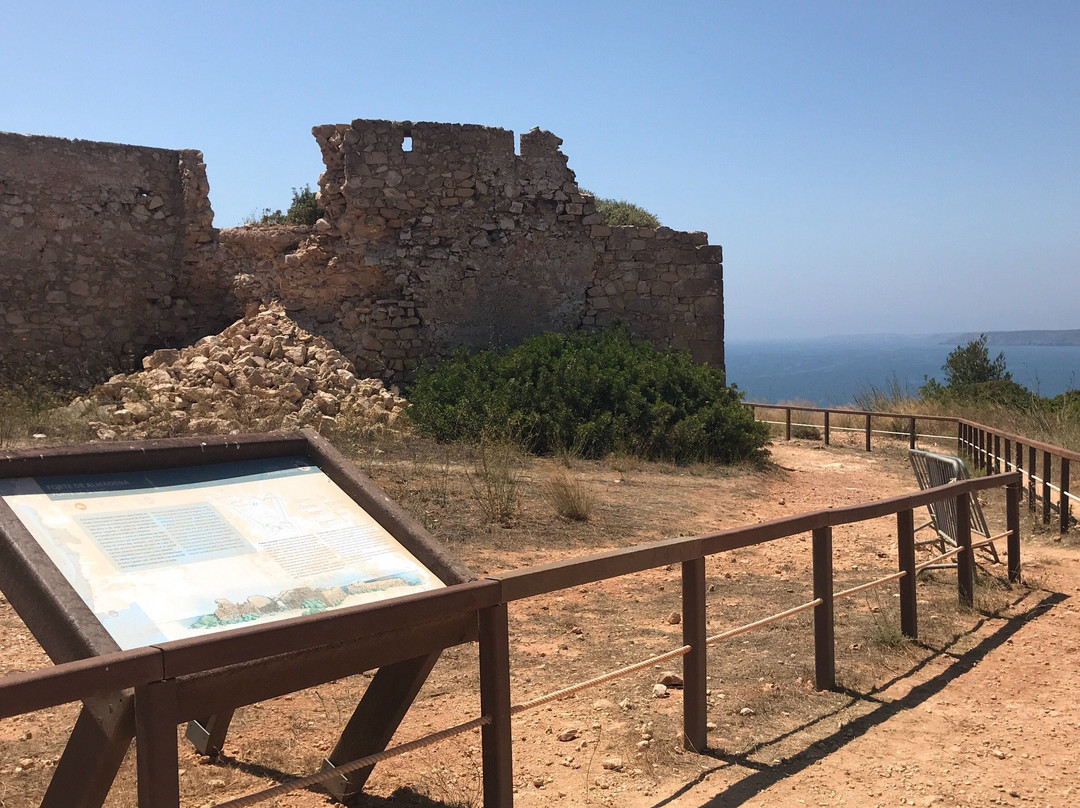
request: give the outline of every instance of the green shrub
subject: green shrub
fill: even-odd
[[[1023,410],[1043,406],[1039,397],[1012,379],[1011,373],[1006,369],[1004,353],[1000,353],[991,361],[987,347],[987,335],[983,334],[950,352],[942,369],[944,373],[945,385],[941,384],[934,378],[928,378],[919,390],[919,394],[923,399],[945,404],[957,404],[965,406],[999,406],[1012,409]]]
[[[694,363],[688,353],[658,351],[648,343],[634,340],[624,323],[596,331],[579,331],[568,334],[547,333],[527,339],[522,345],[501,352],[492,350],[471,354],[463,349],[434,367],[420,372],[410,392],[410,417],[419,430],[443,440],[477,441],[490,434],[512,434],[525,448],[543,455],[563,451],[594,458],[621,451],[653,459],[734,461],[764,458],[768,427],[755,421],[741,402],[742,393],[726,385],[723,371]]]
[[[292,203],[285,214],[280,210],[272,211],[268,208],[264,209],[257,221],[261,224],[291,224],[311,226],[325,214],[318,204],[315,191],[311,190],[306,184],[303,190],[292,188]]]
[[[1025,387],[1010,379],[999,379],[960,386],[953,388],[953,395],[957,400],[997,405],[1021,410],[1039,406],[1039,398]]]
[[[1080,390],[1076,389],[1070,389],[1051,398],[1044,399],[1044,403],[1046,407],[1052,410],[1061,410],[1069,412],[1075,418],[1080,419]]]
[[[1004,354],[1000,353],[991,361],[987,347],[988,336],[983,334],[964,345],[956,347],[947,357],[942,369],[944,375],[945,385],[939,384],[935,378],[928,378],[918,392],[925,399],[938,399],[952,395],[959,398],[972,398],[974,394],[980,392],[981,386],[990,383],[1012,383],[1011,373],[1007,371]],[[1003,385],[999,385],[995,390],[999,390]],[[1019,384],[1015,388],[1024,389]]]
[[[987,347],[988,336],[982,333],[979,338],[971,340],[965,346],[959,346],[948,355],[943,369],[946,386],[955,387],[1001,380],[1010,381],[1012,376],[1006,369],[1004,353],[999,352],[995,359],[990,360]]]
[[[611,226],[635,226],[653,228],[659,228],[661,224],[657,216],[635,204],[622,200],[596,197],[594,201],[597,213],[602,216],[606,225]]]

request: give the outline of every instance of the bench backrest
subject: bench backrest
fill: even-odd
[[[959,480],[965,480],[971,478],[963,460],[957,457],[920,450],[909,450],[909,460],[921,490],[925,490]],[[956,503],[954,498],[947,498],[927,506],[938,533],[952,544],[956,544],[957,526]],[[972,533],[987,537],[991,536],[977,497],[969,494]]]

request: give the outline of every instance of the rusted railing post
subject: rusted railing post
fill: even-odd
[[[812,531],[813,582],[815,599],[821,598],[821,602],[814,609],[815,653],[815,685],[818,690],[835,690],[835,662],[833,582],[832,527],[823,527]]]
[[[790,408],[785,408],[785,439],[789,441],[791,440],[792,412]]]
[[[872,416],[868,412],[865,416],[865,450],[869,453],[871,450],[871,422]]]
[[[1028,446],[1028,492],[1029,510],[1034,513],[1036,506],[1036,483],[1035,478],[1037,469],[1036,450],[1034,446]]]
[[[168,680],[135,688],[136,757],[138,808],[178,808],[180,803],[177,737],[177,726],[179,722],[176,680]]]
[[[910,417],[909,422],[909,449],[916,449],[916,417]]]
[[[1025,474],[1023,444],[1017,441],[1015,446],[1016,464],[1015,462],[1016,471],[1020,472],[1021,476],[1019,486],[1019,497],[1022,501],[1024,497],[1024,472]]]
[[[993,436],[993,450],[992,467],[995,474],[1001,474],[1001,440],[999,435],[995,433]]]
[[[706,657],[706,573],[704,556],[682,562],[682,607],[683,645],[689,645],[691,649],[683,658],[683,723],[685,748],[701,754],[707,747]]]
[[[957,449],[956,453],[958,456],[964,454],[966,451],[965,435],[966,437],[966,425],[959,421],[957,423]]]
[[[482,727],[483,805],[487,808],[513,808],[513,785],[509,645],[507,604],[500,604],[480,610],[478,623],[481,712],[491,718],[491,723]]]
[[[957,577],[958,596],[960,604],[965,607],[971,608],[973,604],[975,567],[973,553],[971,546],[970,507],[970,494],[965,493],[956,497],[957,529],[957,544],[961,551],[957,555]]]
[[[917,620],[916,566],[914,535],[914,511],[910,509],[897,512],[897,535],[899,566],[899,571],[907,573],[899,581],[901,633],[912,640],[918,637]]]
[[[1060,474],[1059,487],[1060,491],[1059,500],[1060,532],[1063,533],[1069,529],[1070,518],[1070,506],[1068,493],[1070,484],[1070,459],[1062,457],[1060,463]]]
[[[824,423],[823,427],[824,437],[824,445],[830,445],[830,413],[827,409],[824,413]]]
[[[1007,474],[1011,469],[1010,467],[1012,464],[1012,443],[1009,438],[1005,438],[1003,442],[1004,444],[1004,470]]]
[[[1020,480],[1006,487],[1006,526],[1009,533],[1007,540],[1008,575],[1010,583],[1017,583],[1021,581],[1021,554],[1019,504],[1022,488]]]
[[[1042,524],[1049,524],[1051,511],[1051,474],[1052,462],[1050,452],[1044,450],[1043,454],[1042,507]]]

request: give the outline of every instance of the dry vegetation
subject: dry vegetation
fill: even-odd
[[[517,805],[653,805],[685,784],[720,771],[779,779],[811,757],[841,746],[852,728],[874,724],[895,709],[881,693],[898,682],[918,682],[922,671],[951,663],[978,645],[988,626],[1025,612],[1040,595],[1029,588],[1006,588],[999,566],[981,577],[974,612],[957,610],[955,579],[940,571],[920,578],[920,641],[911,643],[900,635],[894,588],[876,589],[836,603],[838,692],[817,693],[813,687],[812,626],[808,612],[710,649],[709,750],[704,756],[685,753],[679,737],[682,693],[676,688],[660,699],[652,691],[660,670],[632,676],[537,710],[514,721]],[[604,461],[529,458],[502,444],[475,448],[442,445],[389,433],[368,435],[348,446],[358,464],[479,574],[676,535],[686,535],[901,493],[913,489],[902,442],[866,453],[805,442],[779,447],[773,464],[758,467],[678,466],[616,456]],[[682,628],[670,616],[679,609],[679,569],[664,568],[520,602],[511,606],[513,699],[525,700],[678,646]],[[211,762],[180,743],[183,805],[210,805],[318,769],[368,682],[365,674],[239,710],[222,756]],[[800,536],[708,559],[710,634],[745,623],[811,599],[809,536]],[[473,733],[374,770],[370,805],[480,806],[479,735]],[[76,712],[69,706],[0,722],[0,807],[36,806]],[[479,714],[476,648],[467,646],[446,650],[397,738],[405,741]],[[894,520],[887,519],[839,528],[834,538],[838,590],[896,570]],[[6,638],[0,673],[41,666],[46,658],[5,602],[0,605],[0,630]],[[130,759],[109,805],[134,805],[133,770]],[[267,804],[300,807],[326,804],[324,794],[306,790]],[[991,498],[987,517],[1000,524],[1002,505]]]

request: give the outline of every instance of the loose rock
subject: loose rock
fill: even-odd
[[[658,683],[670,688],[674,687],[679,688],[683,687],[684,682],[682,677],[678,674],[672,671],[663,671],[658,678]]]
[[[315,426],[321,431],[346,426],[369,430],[390,428],[408,405],[395,388],[387,390],[379,379],[357,379],[353,365],[326,340],[306,332],[287,316],[281,304],[271,304],[255,311],[214,336],[209,336],[184,349],[159,349],[143,360],[143,372],[115,376],[69,406],[73,414],[89,417],[99,439],[164,437],[182,434],[229,434]]]

